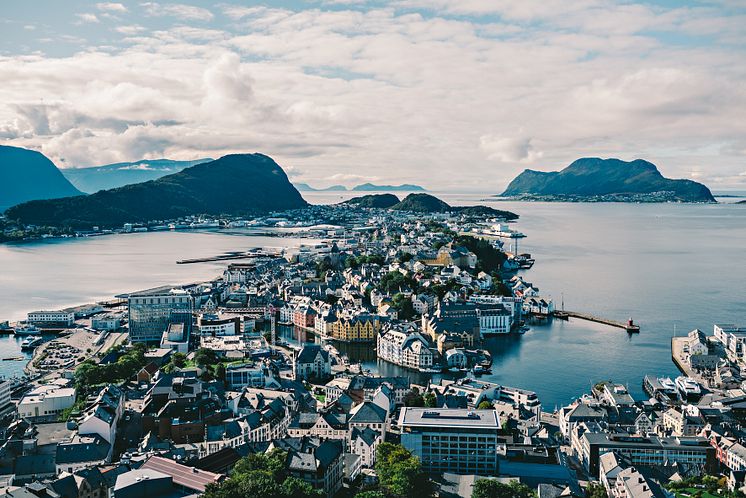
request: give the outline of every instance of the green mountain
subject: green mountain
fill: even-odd
[[[623,200],[657,202],[675,201],[682,202],[716,202],[710,190],[702,184],[689,180],[676,180],[664,178],[653,163],[639,159],[629,162],[616,159],[580,158],[559,172],[544,172],[527,169],[515,178],[501,195],[506,196],[534,196],[550,200]]]
[[[92,167],[70,168],[61,170],[65,177],[74,185],[83,192],[91,193],[123,186],[157,179],[167,175],[181,171],[185,168],[213,160],[209,157],[190,161],[178,161],[166,159],[142,160],[134,162],[124,162]]]
[[[381,208],[386,209],[391,208],[399,203],[400,199],[396,195],[387,193],[385,194],[370,194],[352,198],[342,203],[344,204],[362,208]]]
[[[364,184],[358,185],[351,189],[353,191],[368,191],[372,192],[377,191],[391,192],[395,191],[404,192],[424,192],[427,190],[420,186],[411,184],[393,185],[377,185],[370,183],[366,183]]]
[[[119,227],[126,223],[142,223],[155,220],[166,220],[191,215],[205,214],[210,215],[251,215],[283,210],[306,207],[307,203],[289,181],[284,171],[270,157],[257,153],[227,155],[217,160],[193,166],[180,172],[147,182],[101,191],[88,196],[53,200],[27,202],[9,209],[6,214],[8,218],[28,224],[89,228],[93,226],[108,227]]]
[[[452,206],[432,195],[421,193],[412,193],[399,203],[391,207],[391,209],[405,211],[427,213],[449,212],[461,214],[467,216],[483,218],[497,217],[509,220],[519,219],[518,215],[509,211],[499,210],[486,206],[481,205],[473,206]]]
[[[9,146],[0,146],[0,211],[11,206],[27,201],[39,199],[51,199],[72,196],[78,196],[82,193],[71,184],[48,158],[39,152],[27,149]]]

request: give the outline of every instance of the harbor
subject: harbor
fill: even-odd
[[[589,321],[623,329],[629,333],[640,333],[640,326],[634,323],[633,319],[631,318],[626,322],[621,322],[600,317],[591,314],[573,311],[563,310],[557,310],[552,313],[552,317],[562,320],[567,320],[570,318],[577,318],[577,319]]]

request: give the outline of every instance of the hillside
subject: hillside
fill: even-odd
[[[91,193],[156,179],[181,171],[185,168],[213,160],[209,157],[190,161],[178,161],[166,159],[142,160],[134,162],[125,162],[92,167],[74,168],[67,168],[62,171],[63,175],[76,187],[83,192]]]
[[[532,170],[526,170],[516,177],[501,195],[506,196],[523,196],[539,198],[546,200],[611,200],[643,202],[716,202],[707,186],[690,180],[676,180],[664,178],[653,163],[639,159],[629,162],[616,159],[580,158],[559,172],[544,172]]]
[[[385,209],[390,208],[398,204],[400,200],[395,194],[371,194],[352,198],[342,203],[344,204],[362,208],[381,208]]]
[[[55,226],[71,226],[77,228],[102,227],[119,227],[128,222],[139,223],[155,220],[164,220],[197,214],[220,215],[262,214],[271,211],[305,207],[307,203],[290,183],[284,171],[268,156],[256,153],[227,155],[217,160],[190,167],[180,172],[147,182],[98,192],[89,196],[54,200],[28,202],[12,208],[6,212],[9,219],[17,219],[24,223]]]
[[[432,195],[420,193],[412,193],[399,203],[391,207],[391,209],[404,211],[428,213],[446,212],[457,213],[467,216],[473,217],[484,218],[494,217],[509,220],[515,220],[519,218],[518,215],[509,211],[499,210],[486,206],[481,205],[473,206],[452,206]]]
[[[45,156],[39,152],[27,149],[9,146],[0,146],[0,211],[17,204],[35,199],[50,199],[82,195],[80,191],[73,186],[62,174],[58,168]]]
[[[418,185],[407,184],[397,185],[377,185],[370,183],[367,183],[358,185],[351,189],[352,191],[387,192],[399,191],[400,192],[424,192],[427,190]]]

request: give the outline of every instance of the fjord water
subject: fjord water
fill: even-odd
[[[546,409],[563,404],[590,388],[590,383],[607,378],[627,385],[635,396],[642,397],[641,382],[645,374],[678,376],[670,357],[670,341],[675,325],[679,336],[696,327],[710,333],[715,322],[746,323],[746,206],[729,204],[709,205],[600,203],[596,204],[502,202],[486,201],[484,195],[438,195],[453,205],[484,203],[522,215],[516,227],[528,236],[520,242],[520,252],[530,252],[538,262],[523,275],[559,304],[563,293],[566,309],[591,313],[621,321],[631,317],[643,327],[639,335],[630,336],[620,329],[574,320],[532,327],[525,335],[490,339],[485,343],[494,356],[493,374],[484,379],[537,391]],[[261,238],[212,232],[160,232],[0,246],[0,320],[23,318],[29,309],[62,307],[110,297],[118,293],[164,284],[196,281],[217,275],[226,263],[175,265],[177,259],[214,255],[253,247],[293,245],[299,241],[285,238]],[[372,347],[338,347],[352,358],[359,358],[366,367],[384,374],[404,374],[419,382],[424,377],[375,360]],[[342,198],[336,194],[303,194],[312,203],[338,202]],[[5,356],[5,340],[0,338],[0,356]]]

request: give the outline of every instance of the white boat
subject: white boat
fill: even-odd
[[[43,338],[40,336],[36,336],[32,335],[27,337],[21,344],[21,350],[24,351],[28,350],[32,350],[43,342]]]
[[[33,335],[40,333],[40,329],[33,325],[17,325],[14,330],[14,335],[20,336],[24,336]]]

